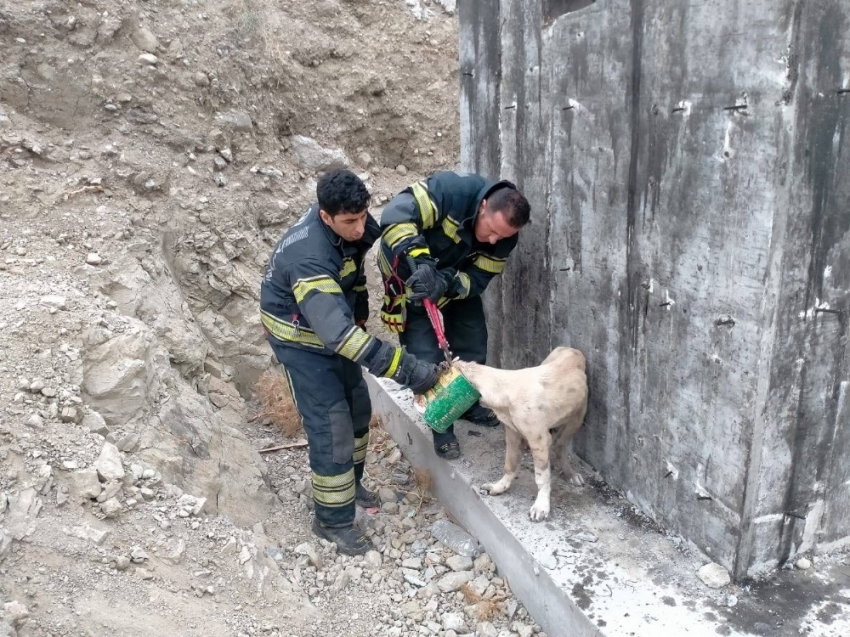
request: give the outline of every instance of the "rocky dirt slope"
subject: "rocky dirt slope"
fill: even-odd
[[[251,390],[271,360],[257,321],[258,281],[269,250],[285,227],[312,201],[317,172],[340,162],[364,175],[378,205],[413,179],[458,160],[456,16],[453,2],[420,0],[101,0],[0,2],[0,330],[0,635],[447,635],[530,635],[539,630],[518,605],[486,555],[471,560],[455,554],[430,536],[431,523],[444,516],[388,439],[376,428],[368,472],[384,501],[381,512],[363,517],[376,549],[364,558],[345,558],[311,536],[306,457],[303,447],[261,454],[256,450],[289,441],[256,412]]]

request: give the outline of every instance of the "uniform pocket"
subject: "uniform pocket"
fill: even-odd
[[[347,401],[340,401],[333,406],[329,412],[329,420],[331,425],[333,462],[337,464],[346,464],[352,460],[354,449],[354,436],[353,425]]]

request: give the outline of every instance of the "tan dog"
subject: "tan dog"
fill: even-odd
[[[575,484],[584,484],[581,476],[572,470],[567,445],[582,425],[587,407],[586,360],[580,350],[564,347],[556,347],[540,366],[516,370],[502,370],[471,362],[455,361],[454,365],[481,394],[481,403],[490,408],[505,425],[506,451],[504,476],[497,482],[482,486],[492,496],[504,493],[517,475],[523,451],[523,440],[527,441],[534,459],[535,479],[538,489],[537,497],[529,513],[533,522],[545,519],[549,515],[551,483],[550,450],[555,449],[555,459],[563,460],[560,468],[568,480]]]

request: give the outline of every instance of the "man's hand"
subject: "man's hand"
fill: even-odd
[[[398,370],[391,378],[400,384],[406,385],[412,390],[414,394],[421,395],[430,389],[436,384],[439,377],[439,370],[438,366],[418,359],[405,351],[402,355]]]
[[[421,303],[422,300],[427,298],[436,303],[441,298],[446,294],[447,283],[444,277],[440,276],[433,264],[420,262],[416,264],[416,268],[409,279],[405,282],[406,286],[410,288],[409,300],[415,303]]]

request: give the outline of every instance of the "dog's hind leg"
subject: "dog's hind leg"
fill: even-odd
[[[530,517],[532,521],[541,521],[548,517],[550,509],[551,471],[549,456],[551,441],[551,436],[548,431],[536,439],[530,439],[529,444],[534,461],[535,479],[538,489],[537,497],[529,512]]]
[[[517,474],[521,460],[522,454],[522,446],[523,438],[519,433],[508,427],[505,427],[506,447],[506,452],[504,470],[504,474],[500,480],[495,483],[490,483],[484,484],[482,488],[487,491],[490,495],[498,495],[504,493],[510,486]]]

